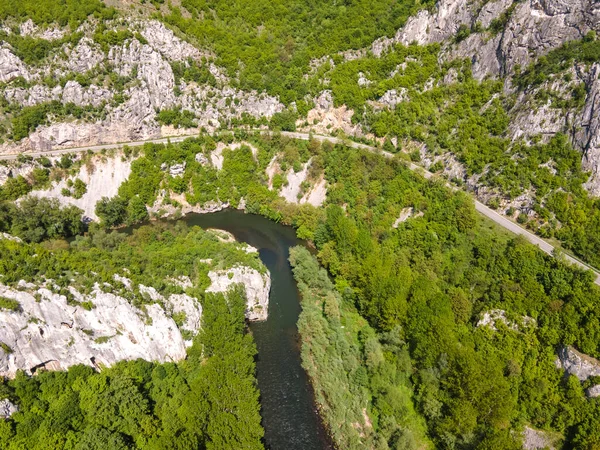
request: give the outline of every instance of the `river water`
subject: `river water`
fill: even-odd
[[[265,447],[271,450],[321,450],[333,448],[316,409],[312,387],[306,374],[301,366],[300,341],[296,324],[301,310],[299,294],[288,261],[289,248],[302,243],[296,237],[293,229],[280,225],[260,216],[247,214],[236,210],[227,210],[212,214],[193,214],[181,219],[191,226],[195,225],[205,228],[219,228],[232,233],[238,241],[243,241],[257,248],[261,259],[270,272],[272,282],[268,320],[264,322],[251,323],[250,327],[258,349],[257,372],[258,385],[261,393],[261,407],[262,423],[265,430]]]

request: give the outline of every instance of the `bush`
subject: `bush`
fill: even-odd
[[[289,131],[291,132],[296,131],[296,122],[298,118],[298,114],[293,111],[288,109],[282,112],[274,114],[272,117],[269,125],[271,129],[276,130],[285,131]]]
[[[73,196],[75,199],[79,199],[83,197],[87,191],[87,186],[81,179],[77,178],[74,183],[73,186]]]
[[[0,296],[0,310],[4,310],[13,312],[17,312],[21,310],[21,308],[20,303],[16,300],[15,300]]]
[[[96,215],[101,219],[101,222],[104,227],[110,228],[124,224],[127,219],[127,208],[128,202],[120,196],[116,196],[111,198],[103,197],[97,204],[95,210]]]

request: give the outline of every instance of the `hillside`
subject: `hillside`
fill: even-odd
[[[587,0],[482,0],[310,2],[306,1],[141,1],[9,0],[0,4],[0,157],[0,235],[23,241],[0,239],[0,336],[0,375],[15,378],[0,385],[0,405],[13,419],[0,422],[0,444],[19,437],[9,449],[27,445],[47,432],[60,440],[72,432],[78,449],[100,428],[102,445],[121,438],[116,448],[164,448],[170,438],[182,448],[263,447],[251,342],[247,342],[242,312],[244,294],[227,289],[240,280],[246,287],[246,318],[265,319],[270,282],[256,254],[217,232],[141,227],[131,239],[108,231],[116,228],[234,208],[289,226],[315,250],[291,249],[290,262],[303,300],[299,324],[302,364],[311,380],[319,412],[338,449],[592,449],[600,445],[600,292],[593,273],[566,263],[562,250],[599,269],[600,263],[600,4]],[[111,428],[101,420],[64,425],[65,433],[53,431],[51,420],[59,402],[54,396],[32,426],[36,408],[26,389],[64,377],[105,377],[81,368],[30,377],[39,362],[61,370],[77,364],[112,366],[106,377],[130,374],[148,400],[148,428]],[[154,386],[178,386],[176,396],[218,395],[215,372],[203,383],[198,373],[235,366],[212,322],[230,331],[241,356],[240,384],[251,400],[240,405],[238,396],[207,402],[190,422],[183,418],[187,402],[160,410]],[[472,196],[560,249],[550,256],[478,215]],[[218,401],[233,401],[248,424],[249,435],[232,425],[226,407],[218,412]],[[90,414],[80,382],[67,378],[83,416]],[[295,139],[280,131],[337,136],[336,142]],[[162,385],[160,372],[175,367],[181,374]],[[349,139],[385,150],[385,155],[347,144]],[[178,140],[127,146],[130,142],[178,136]],[[107,151],[81,151],[96,144],[121,144]],[[141,355],[154,363],[116,363]],[[107,322],[89,334],[94,315]],[[435,176],[410,170],[410,163],[424,167]],[[60,155],[29,156],[53,150],[66,150]],[[205,329],[206,303],[213,306]],[[52,343],[33,351],[46,336]],[[64,349],[72,340],[78,355]],[[135,346],[122,330],[131,329]],[[125,308],[116,317],[113,305]],[[91,263],[101,259],[102,272]],[[79,324],[67,330],[61,322]]]

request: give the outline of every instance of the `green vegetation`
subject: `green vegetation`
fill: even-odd
[[[195,82],[199,84],[208,84],[212,86],[216,86],[216,79],[210,72],[207,59],[203,57],[201,63],[190,59],[185,62],[178,62],[174,61],[170,63],[175,77],[175,84],[178,86],[181,80],[188,82]]]
[[[313,59],[345,50],[364,48],[381,35],[393,35],[412,13],[421,8],[434,5],[429,1],[422,1],[362,0],[340,4],[332,3],[311,3],[300,0],[270,0],[230,2],[222,0],[210,2],[203,0],[183,0],[181,4],[192,16],[187,19],[178,7],[173,7],[170,13],[164,20],[180,29],[188,37],[196,40],[199,45],[211,48],[217,55],[216,63],[225,67],[231,77],[239,80],[239,87],[246,90],[255,89],[279,96],[285,104],[303,99],[308,90],[302,76],[309,71],[309,62]]]
[[[93,14],[106,19],[114,16],[115,11],[107,8],[101,0],[87,0],[83,2],[79,0],[3,0],[0,6],[0,20],[4,21],[9,18],[13,18],[19,21],[23,22],[30,18],[34,23],[41,25],[50,25],[55,23],[62,27],[68,25],[74,29]]]
[[[361,123],[365,129],[380,137],[396,136],[403,142],[425,144],[430,156],[451,154],[466,168],[466,177],[478,175],[478,185],[487,185],[501,198],[512,201],[527,192],[533,199],[533,205],[527,206],[536,212],[535,220],[528,221],[527,225],[543,237],[558,239],[564,247],[591,264],[600,267],[600,209],[598,200],[590,197],[582,186],[590,176],[581,169],[581,153],[572,148],[566,135],[559,133],[543,144],[534,138],[532,143],[514,142],[508,136],[509,110],[514,99],[503,94],[502,83],[498,81],[478,82],[472,78],[469,65],[459,61],[444,65],[438,63],[439,48],[435,46],[421,47],[412,45],[408,47],[397,46],[381,58],[367,57],[339,64],[332,70],[327,68],[319,77],[330,77],[335,105],[347,104],[363,114],[355,114],[353,120]],[[527,73],[534,71],[547,75],[572,64],[573,60],[592,61],[599,43],[590,37],[570,44],[547,55],[550,66],[532,66]],[[405,99],[393,109],[380,111],[372,104],[390,89],[405,90]],[[581,84],[569,100],[553,99],[555,108],[579,108],[585,96],[579,93]],[[433,172],[441,172],[445,165],[440,160],[429,168]],[[361,73],[371,82],[360,87],[357,81]],[[449,84],[442,82],[452,72],[456,80]],[[544,102],[553,95],[545,94]],[[536,64],[545,64],[541,58]]]
[[[8,42],[11,46],[15,55],[27,64],[31,65],[38,64],[48,57],[52,51],[61,48],[63,45],[68,44],[75,46],[83,36],[82,33],[75,33],[67,34],[62,38],[50,41],[43,39],[6,33],[0,30],[0,40]]]
[[[127,277],[131,279],[134,287],[140,284],[154,287],[163,294],[182,293],[182,288],[164,281],[181,276],[190,276],[195,286],[204,290],[210,283],[207,273],[211,268],[224,269],[239,263],[263,271],[257,256],[246,252],[237,244],[224,244],[212,233],[196,228],[190,229],[182,223],[176,225],[160,224],[153,226],[144,226],[134,230],[131,236],[115,232],[109,233],[93,227],[85,236],[78,236],[69,244],[56,240],[37,245],[26,245],[7,240],[0,240],[0,271],[3,275],[2,284],[15,285],[22,279],[29,282],[41,282],[44,278],[53,280],[61,287],[72,286],[81,288],[85,293],[90,292],[94,282],[114,284],[114,274],[121,274],[124,267],[130,269]],[[136,290],[130,291],[121,286],[120,293],[136,303],[146,303],[150,301]],[[213,267],[198,261],[213,258],[215,262]]]
[[[97,28],[93,36],[94,41],[99,44],[102,48],[104,52],[108,52],[108,49],[113,46],[121,46],[128,40],[132,39],[134,36],[130,30],[126,29],[119,30],[115,31],[111,30],[107,30],[105,25],[102,22]]]
[[[326,271],[319,267],[317,260],[303,247],[291,248],[290,259],[302,297],[302,311],[298,324],[302,340],[302,361],[313,383],[322,412],[331,430],[338,449],[383,448],[383,442],[405,449],[418,448],[433,448],[426,435],[425,422],[414,409],[410,379],[411,365],[408,346],[402,342],[400,347],[393,346],[399,340],[392,332],[385,336],[389,343],[381,344],[375,332],[357,312],[353,306],[344,301],[329,279]]]
[[[0,310],[4,310],[11,311],[15,312],[20,310],[20,306],[19,301],[0,296]]]
[[[195,115],[190,111],[186,110],[182,110],[178,108],[174,108],[172,109],[163,109],[157,114],[156,119],[160,124],[165,125],[172,125],[176,128],[193,128],[197,126],[197,123],[195,121]]]
[[[82,212],[79,208],[72,206],[61,208],[58,200],[33,197],[26,197],[18,205],[7,202],[0,202],[0,232],[6,232],[19,237],[28,242],[40,242],[47,239],[68,238],[83,232],[84,226],[81,220]]]
[[[0,349],[2,349],[6,354],[10,354],[14,352],[12,348],[5,343],[0,341]]]
[[[145,146],[138,173],[158,174],[152,184],[140,176],[124,190],[153,200],[159,188],[171,184],[169,175],[159,171],[160,165],[187,162],[183,185],[189,201],[233,201],[244,196],[248,210],[297,227],[298,234],[315,242],[320,261],[333,277],[333,285],[315,271],[314,264],[297,270],[305,300],[301,329],[305,344],[303,351],[306,368],[314,381],[325,417],[342,447],[403,443],[408,448],[418,448],[430,439],[435,446],[453,445],[457,448],[470,448],[476,444],[493,448],[518,448],[518,432],[525,423],[564,434],[570,443],[594,442],[593,426],[597,426],[597,401],[586,399],[580,383],[564,378],[553,366],[557,347],[571,344],[587,354],[599,357],[597,304],[600,296],[592,275],[564,265],[519,239],[502,236],[479,220],[468,196],[451,192],[440,182],[424,180],[406,168],[400,158],[390,161],[377,155],[328,144],[290,141],[279,136],[242,136],[258,150],[255,159],[249,147],[224,152],[223,170],[219,171],[197,164],[194,155],[214,150],[216,143],[206,136],[175,145]],[[318,160],[329,183],[328,206],[325,211],[306,206],[287,205],[267,190],[262,172],[276,153],[282,166],[290,161]],[[532,317],[537,325],[515,330],[497,323],[497,331],[476,325],[482,314],[493,309],[506,310],[509,318]],[[409,206],[425,215],[401,223],[397,231],[390,228],[402,210]],[[291,261],[298,267],[303,256],[294,255]],[[344,428],[355,419],[360,428]],[[363,408],[368,415],[371,425],[363,418]],[[407,423],[412,433],[403,434]]]

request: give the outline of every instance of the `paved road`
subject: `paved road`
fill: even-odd
[[[543,251],[550,255],[554,255],[555,248],[550,244],[541,238],[527,230],[511,220],[488,207],[479,201],[474,199],[476,210],[480,213],[504,228],[515,234],[525,237],[528,241],[537,246]],[[329,136],[313,135],[312,137],[320,141],[328,141],[334,143],[344,144],[354,148],[367,150],[381,154],[388,158],[393,158],[394,154],[380,150],[375,147]],[[584,263],[566,254],[563,254],[564,258],[571,263],[587,270],[592,270],[596,276],[595,284],[600,285],[600,273]],[[434,174],[413,163],[407,164],[411,170],[420,172],[427,179],[434,177]],[[305,133],[289,132],[283,134],[293,138],[307,140],[309,139],[309,135]],[[448,183],[446,185],[453,190],[458,190],[459,188]]]
[[[505,229],[522,236],[548,254],[553,256],[555,248],[549,243],[478,201],[474,199],[476,210]],[[97,152],[120,148],[126,145],[130,147],[140,146],[146,143],[157,143],[180,142],[188,138],[198,136],[197,134],[142,141],[135,141],[123,143],[98,145],[94,146],[78,147],[42,152],[27,153],[28,156],[36,157],[45,156],[54,156],[71,153],[88,151]],[[281,132],[282,135],[295,139],[308,140],[312,137],[322,142],[326,141],[336,144],[344,144],[353,148],[362,149],[377,153],[387,158],[394,158],[395,155],[372,146],[336,137],[297,132]],[[592,270],[596,276],[595,284],[600,285],[600,273],[584,263],[568,255],[564,254],[565,259],[575,265],[587,270]],[[427,179],[434,177],[432,173],[413,163],[407,164],[411,170],[419,172]],[[11,160],[16,159],[18,155],[0,155],[0,160]],[[459,190],[456,186],[446,184],[450,189]]]

